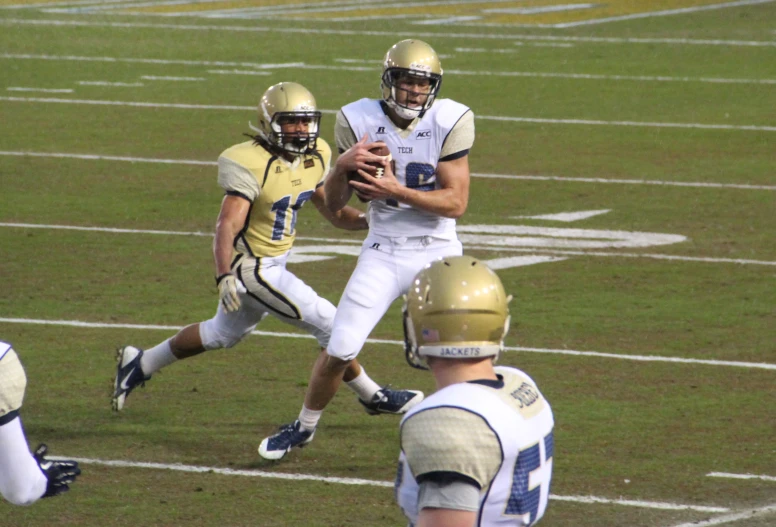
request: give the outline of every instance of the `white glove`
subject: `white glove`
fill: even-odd
[[[240,285],[234,275],[230,273],[226,273],[216,278],[216,281],[219,291],[220,302],[225,312],[227,313],[236,311],[240,308],[241,302],[238,292],[240,289],[245,290]]]

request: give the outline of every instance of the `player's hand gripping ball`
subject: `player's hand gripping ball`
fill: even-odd
[[[368,163],[370,168],[364,170],[376,178],[382,178],[384,171],[384,167],[382,164],[376,163]],[[369,150],[371,153],[381,157],[387,158],[387,162],[391,162],[391,154],[387,146],[376,146]],[[356,181],[362,183],[367,183],[365,179],[356,171],[352,171],[347,174],[348,181]],[[363,197],[356,190],[356,194],[360,201],[365,202],[371,201],[368,199]]]

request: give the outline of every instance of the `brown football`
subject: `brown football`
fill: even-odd
[[[390,156],[390,150],[385,146],[377,146],[370,149],[370,152],[381,157]],[[366,171],[376,177],[382,177],[382,173],[383,165],[376,163],[370,163],[370,169]],[[352,181],[365,182],[363,177],[356,171],[348,172],[347,177],[348,181]],[[370,201],[363,198],[357,194],[358,198],[363,202]]]

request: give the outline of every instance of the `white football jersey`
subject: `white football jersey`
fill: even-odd
[[[418,190],[433,190],[437,188],[436,169],[444,143],[450,132],[463,115],[470,111],[468,107],[449,99],[437,100],[421,119],[414,122],[415,126],[407,133],[397,128],[382,109],[380,100],[364,98],[342,107],[342,112],[357,139],[367,134],[369,142],[382,141],[387,145],[392,155],[395,176],[402,185]],[[390,200],[375,200],[369,203],[369,218],[370,232],[387,237],[432,235],[448,239],[455,238],[455,220]]]
[[[431,473],[458,473],[481,486],[477,527],[525,527],[533,525],[543,516],[548,502],[552,470],[554,421],[550,406],[528,374],[514,368],[497,366],[496,371],[503,379],[504,387],[496,388],[477,383],[457,383],[438,391],[411,409],[402,420],[400,456],[396,482],[396,499],[412,526],[418,522],[418,478]]]

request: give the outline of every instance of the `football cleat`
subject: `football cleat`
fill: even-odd
[[[293,423],[281,426],[276,434],[266,438],[261,442],[258,451],[263,458],[271,460],[278,460],[284,457],[292,448],[297,447],[302,448],[308,444],[313,440],[315,430],[311,431],[303,430],[302,431],[300,421],[296,419]]]
[[[394,390],[387,386],[380,389],[373,397],[371,401],[366,402],[359,398],[359,402],[364,406],[367,413],[371,415],[388,414],[403,414],[424,399],[424,395],[421,391],[411,390]]]
[[[76,477],[80,475],[81,471],[76,461],[68,460],[53,460],[46,457],[48,450],[46,444],[41,444],[35,449],[34,458],[47,480],[47,489],[42,497],[53,497],[69,490],[69,485],[75,481]]]
[[[142,350],[132,346],[126,346],[118,349],[117,354],[117,372],[114,381],[114,392],[112,398],[112,407],[114,411],[122,411],[127,397],[132,390],[138,386],[143,386],[145,382],[151,379],[151,375],[145,376],[140,365],[140,361],[143,355]]]

